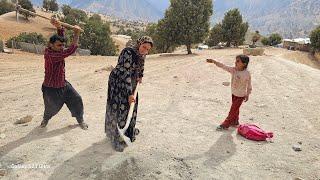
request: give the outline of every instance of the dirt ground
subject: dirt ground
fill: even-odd
[[[43,129],[38,128],[41,121],[44,108],[41,89],[44,73],[43,57],[24,53],[12,54],[0,54],[0,168],[5,174],[1,179],[164,179],[293,179],[297,178],[314,180],[320,178],[320,87],[320,70],[315,68],[288,60],[289,51],[280,49],[267,49],[265,56],[251,57],[249,68],[252,74],[253,91],[249,101],[241,107],[240,123],[253,123],[266,130],[275,133],[272,142],[254,142],[239,136],[234,128],[221,132],[214,129],[227,116],[231,99],[230,88],[221,84],[230,81],[230,75],[222,70],[205,62],[205,58],[216,58],[229,65],[234,65],[235,56],[241,53],[241,49],[228,49],[226,50],[196,50],[194,55],[184,55],[185,51],[167,55],[152,55],[147,58],[143,83],[139,92],[140,96],[137,126],[141,132],[133,146],[128,148],[122,153],[114,152],[104,134],[104,119],[108,76],[110,72],[102,69],[116,64],[117,57],[69,57],[66,61],[66,76],[83,98],[85,109],[85,119],[89,126],[88,132],[81,130],[65,106],[49,123],[47,128]],[[15,121],[28,115],[33,116],[32,122],[15,126]],[[292,149],[293,145],[299,145],[302,151],[297,152]]]

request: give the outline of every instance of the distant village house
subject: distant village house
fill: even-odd
[[[309,52],[310,50],[310,45],[311,43],[310,38],[298,38],[296,39],[284,39],[283,42],[283,48],[285,48],[289,50],[294,50],[305,51]]]

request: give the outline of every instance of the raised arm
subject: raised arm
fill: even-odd
[[[80,34],[80,28],[79,26],[75,26],[73,30],[74,32],[73,41],[70,47],[67,48],[62,51],[57,52],[50,55],[51,56],[53,61],[61,61],[63,57],[64,58],[65,58],[71,55],[75,52],[78,47],[79,38]],[[59,21],[53,18],[51,21],[52,24],[57,28],[57,32],[59,36],[64,37],[64,29],[61,25]]]
[[[228,66],[224,65],[224,64],[217,61],[213,59],[207,59],[207,62],[210,63],[214,63],[216,66],[221,68],[230,73],[234,73],[235,72],[235,68]]]

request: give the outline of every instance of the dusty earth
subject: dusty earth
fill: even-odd
[[[85,57],[70,56],[66,62],[66,70],[67,78],[82,96],[85,107],[85,119],[89,126],[89,131],[81,131],[65,106],[49,123],[48,127],[42,130],[38,126],[42,120],[43,106],[41,87],[44,75],[43,57],[26,53],[0,54],[0,154],[2,179],[173,179],[293,179],[297,178],[314,180],[320,178],[320,73],[319,69],[285,59],[290,51],[279,49],[268,49],[265,56],[251,57],[250,70],[252,74],[253,92],[249,101],[242,106],[240,123],[253,123],[268,131],[272,131],[275,136],[271,142],[254,142],[239,136],[234,128],[221,132],[214,129],[227,116],[231,99],[230,88],[221,84],[230,80],[229,74],[205,62],[206,58],[217,58],[226,64],[233,65],[235,56],[241,53],[241,49],[229,49],[227,50],[215,50],[195,51],[194,55],[184,55],[185,51],[173,54],[149,56],[146,62],[145,75],[140,91],[140,97],[137,126],[141,132],[133,146],[129,147],[122,153],[114,152],[104,134],[104,119],[108,76],[110,72],[102,69],[116,64],[117,57],[101,57],[97,56]],[[15,125],[15,121],[28,115],[34,117],[28,124]],[[292,149],[294,145],[300,146],[302,151],[297,152]]]

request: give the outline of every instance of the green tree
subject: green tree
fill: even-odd
[[[84,33],[81,35],[80,40],[80,46],[81,48],[90,49],[92,55],[102,55],[107,56],[107,55],[111,56],[116,54],[117,49],[110,35],[111,35],[110,24],[108,23],[104,23],[99,15],[92,15],[84,26]]]
[[[319,27],[312,31],[310,35],[310,39],[312,48],[317,51],[320,51],[320,25]]]
[[[15,8],[13,4],[8,2],[7,0],[1,0],[0,3],[0,15],[10,12],[15,10]]]
[[[166,25],[164,19],[160,20],[159,19],[158,23],[150,24],[147,26],[145,34],[151,37],[155,43],[153,48],[152,49],[151,54],[158,53],[165,53],[174,51],[175,47],[177,46],[173,41],[169,39],[170,37],[166,28]]]
[[[277,33],[274,33],[270,35],[269,38],[269,45],[273,46],[281,43],[282,42],[282,38],[281,35]]]
[[[266,46],[269,46],[270,45],[269,38],[268,37],[264,37],[261,39],[261,43]]]
[[[47,12],[49,10],[50,6],[50,0],[43,0],[43,6],[42,6]]]
[[[59,8],[58,4],[56,0],[50,0],[49,3],[50,7],[49,5],[49,10],[52,11],[58,11],[59,9]]]
[[[221,23],[219,23],[215,25],[210,31],[209,37],[206,43],[207,44],[211,47],[214,46],[218,45],[220,42],[224,42],[223,36],[222,27]]]
[[[35,8],[34,10],[33,5],[29,0],[19,0],[19,5],[23,8],[32,12],[35,12]],[[36,17],[34,16],[29,13],[23,11],[19,11],[20,15],[21,14],[28,20],[29,17]]]
[[[223,20],[222,21],[222,28],[223,38],[226,43],[227,43],[227,47],[229,47],[232,45],[237,46],[243,44],[243,43],[245,39],[245,35],[247,31],[249,26],[248,23],[244,23],[242,17],[239,10],[237,9],[230,9],[225,15]]]
[[[62,9],[62,12],[64,16],[67,16],[70,12],[72,8],[68,5],[66,5],[64,4],[61,9]]]
[[[64,22],[68,23],[72,25],[78,24],[78,25],[87,21],[88,18],[86,13],[82,10],[78,9],[71,9],[68,14],[64,17]]]
[[[168,29],[170,32],[171,39],[175,41],[176,44],[181,45],[186,45],[187,47],[188,54],[192,54],[191,45],[195,43],[201,43],[207,37],[209,30],[210,22],[210,18],[213,12],[212,5],[212,0],[171,0],[170,6],[167,10],[165,14],[165,20],[168,24]]]

